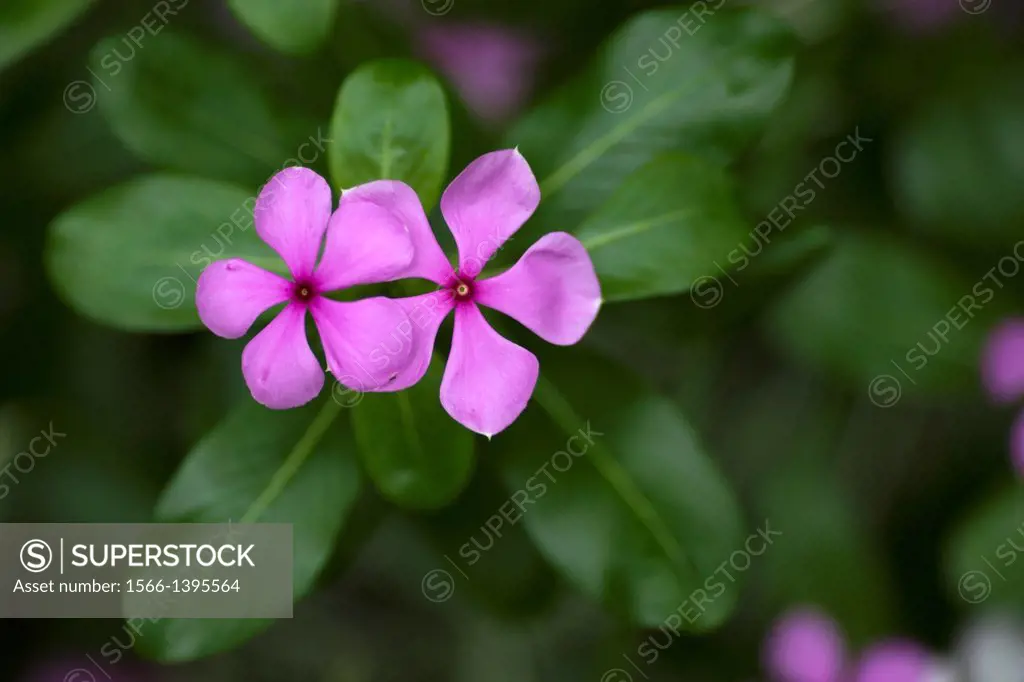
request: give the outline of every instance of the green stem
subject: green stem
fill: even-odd
[[[410,451],[418,462],[426,462],[426,457],[418,437],[415,422],[415,417],[413,409],[406,392],[401,391],[396,394],[398,403],[401,423],[406,435]]]
[[[555,193],[582,171],[634,131],[666,109],[685,93],[685,87],[670,91],[654,99],[633,116],[626,119],[603,135],[590,143],[540,183],[542,196],[548,197]]]
[[[587,457],[601,476],[609,483],[627,506],[647,529],[670,561],[675,566],[688,565],[699,576],[698,570],[661,517],[652,503],[627,472],[602,443],[595,441],[587,451]],[[574,433],[585,420],[580,417],[559,390],[544,377],[540,376],[533,396],[565,433]]]
[[[342,408],[335,400],[329,399],[271,478],[267,486],[251,505],[241,519],[240,523],[256,523],[270,506],[281,494],[308,458]]]
[[[693,214],[693,209],[682,209],[655,217],[633,222],[580,241],[588,251],[592,252],[598,248],[636,234],[648,231],[657,227],[671,223]]]

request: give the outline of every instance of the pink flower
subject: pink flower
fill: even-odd
[[[1020,399],[1024,394],[1024,319],[1015,318],[1004,321],[991,332],[982,355],[981,372],[982,383],[992,399],[998,403],[1010,403]],[[1019,475],[1024,477],[1024,412],[1015,421],[1010,434],[1010,449],[1012,462]]]
[[[524,410],[538,379],[539,363],[532,353],[500,336],[484,319],[479,304],[509,315],[542,338],[557,345],[577,343],[595,319],[601,303],[599,284],[591,260],[578,239],[564,232],[548,234],[533,244],[512,268],[493,278],[477,280],[483,266],[532,214],[540,202],[540,190],[530,168],[518,149],[492,152],[475,160],[446,188],[440,206],[458,248],[459,266],[454,270],[435,239],[414,191],[401,182],[383,180],[365,184],[345,194],[345,198],[387,209],[398,221],[407,225],[415,247],[415,258],[403,275],[428,279],[441,286],[442,290],[399,300],[412,322],[412,358],[390,387],[395,390],[415,384],[427,371],[439,325],[452,309],[456,313],[451,351],[441,385],[440,400],[450,416],[468,428],[489,437],[510,425]]]
[[[773,682],[928,682],[947,678],[944,663],[915,642],[898,639],[886,640],[864,649],[855,665],[848,665],[844,638],[837,624],[828,616],[815,609],[801,608],[788,613],[778,620],[766,641],[764,654],[766,670]]]
[[[324,294],[355,285],[390,281],[413,261],[413,245],[403,223],[381,208],[365,202],[350,202],[346,192],[332,215],[332,191],[324,179],[306,168],[288,168],[275,175],[260,192],[254,211],[256,233],[282,257],[292,276],[291,281],[236,257],[215,262],[206,267],[197,284],[196,303],[201,321],[214,333],[225,338],[241,338],[260,315],[276,304],[287,303],[282,312],[248,343],[242,354],[242,371],[255,401],[274,409],[297,407],[315,398],[324,386],[324,373],[306,338],[305,322],[307,309],[312,315],[324,346],[328,368],[342,384],[359,391],[395,391],[389,384],[409,360],[408,348],[389,357],[369,358],[390,331],[409,321],[399,303],[381,296],[349,303],[327,299]],[[317,259],[326,232],[326,243],[318,265]]]
[[[914,642],[899,640],[890,640],[875,645],[864,651],[852,682],[927,682],[935,678],[933,674],[938,669],[938,664],[928,652]]]
[[[543,52],[540,41],[533,35],[511,27],[490,24],[454,23],[444,21],[425,25],[418,34],[419,51],[427,62],[432,64],[449,79],[470,110],[482,119],[491,123],[499,123],[513,117],[526,102],[533,87],[535,72]]]
[[[838,682],[843,669],[845,654],[844,638],[837,624],[817,609],[801,608],[788,613],[778,620],[767,640],[764,654],[766,670],[775,682]]]
[[[1024,319],[1012,318],[1001,322],[990,334],[982,355],[981,370],[983,384],[993,399],[1000,403],[1010,403],[1024,396]]]

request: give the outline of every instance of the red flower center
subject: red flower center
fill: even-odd
[[[454,299],[457,303],[472,301],[473,296],[473,291],[472,280],[456,277],[448,289],[452,292]]]
[[[292,299],[298,303],[309,303],[316,295],[316,291],[310,282],[296,281],[294,285],[292,293]]]

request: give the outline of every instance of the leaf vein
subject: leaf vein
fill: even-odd
[[[251,504],[239,522],[244,524],[257,522],[282,493],[306,461],[342,408],[337,401],[331,399],[326,402],[324,406],[307,428],[280,466],[274,473],[261,493]]]
[[[636,221],[615,229],[594,236],[588,239],[581,240],[584,247],[591,251],[595,249],[634,234],[644,232],[677,219],[685,217],[694,213],[693,209],[681,209],[657,217]]]
[[[657,509],[617,460],[610,454],[602,443],[594,442],[587,451],[588,459],[603,478],[608,482],[653,538],[669,560],[681,584],[688,582],[677,571],[682,564],[687,564],[696,572],[696,567],[658,513]],[[584,421],[575,411],[567,399],[542,375],[538,380],[535,396],[538,402],[564,431],[571,433],[578,429],[575,425]]]

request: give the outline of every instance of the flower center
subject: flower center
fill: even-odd
[[[471,281],[465,281],[458,279],[456,279],[449,288],[456,302],[464,302],[472,299],[473,290]]]
[[[295,302],[304,303],[308,303],[315,297],[316,293],[312,285],[307,282],[295,282],[292,297]]]

